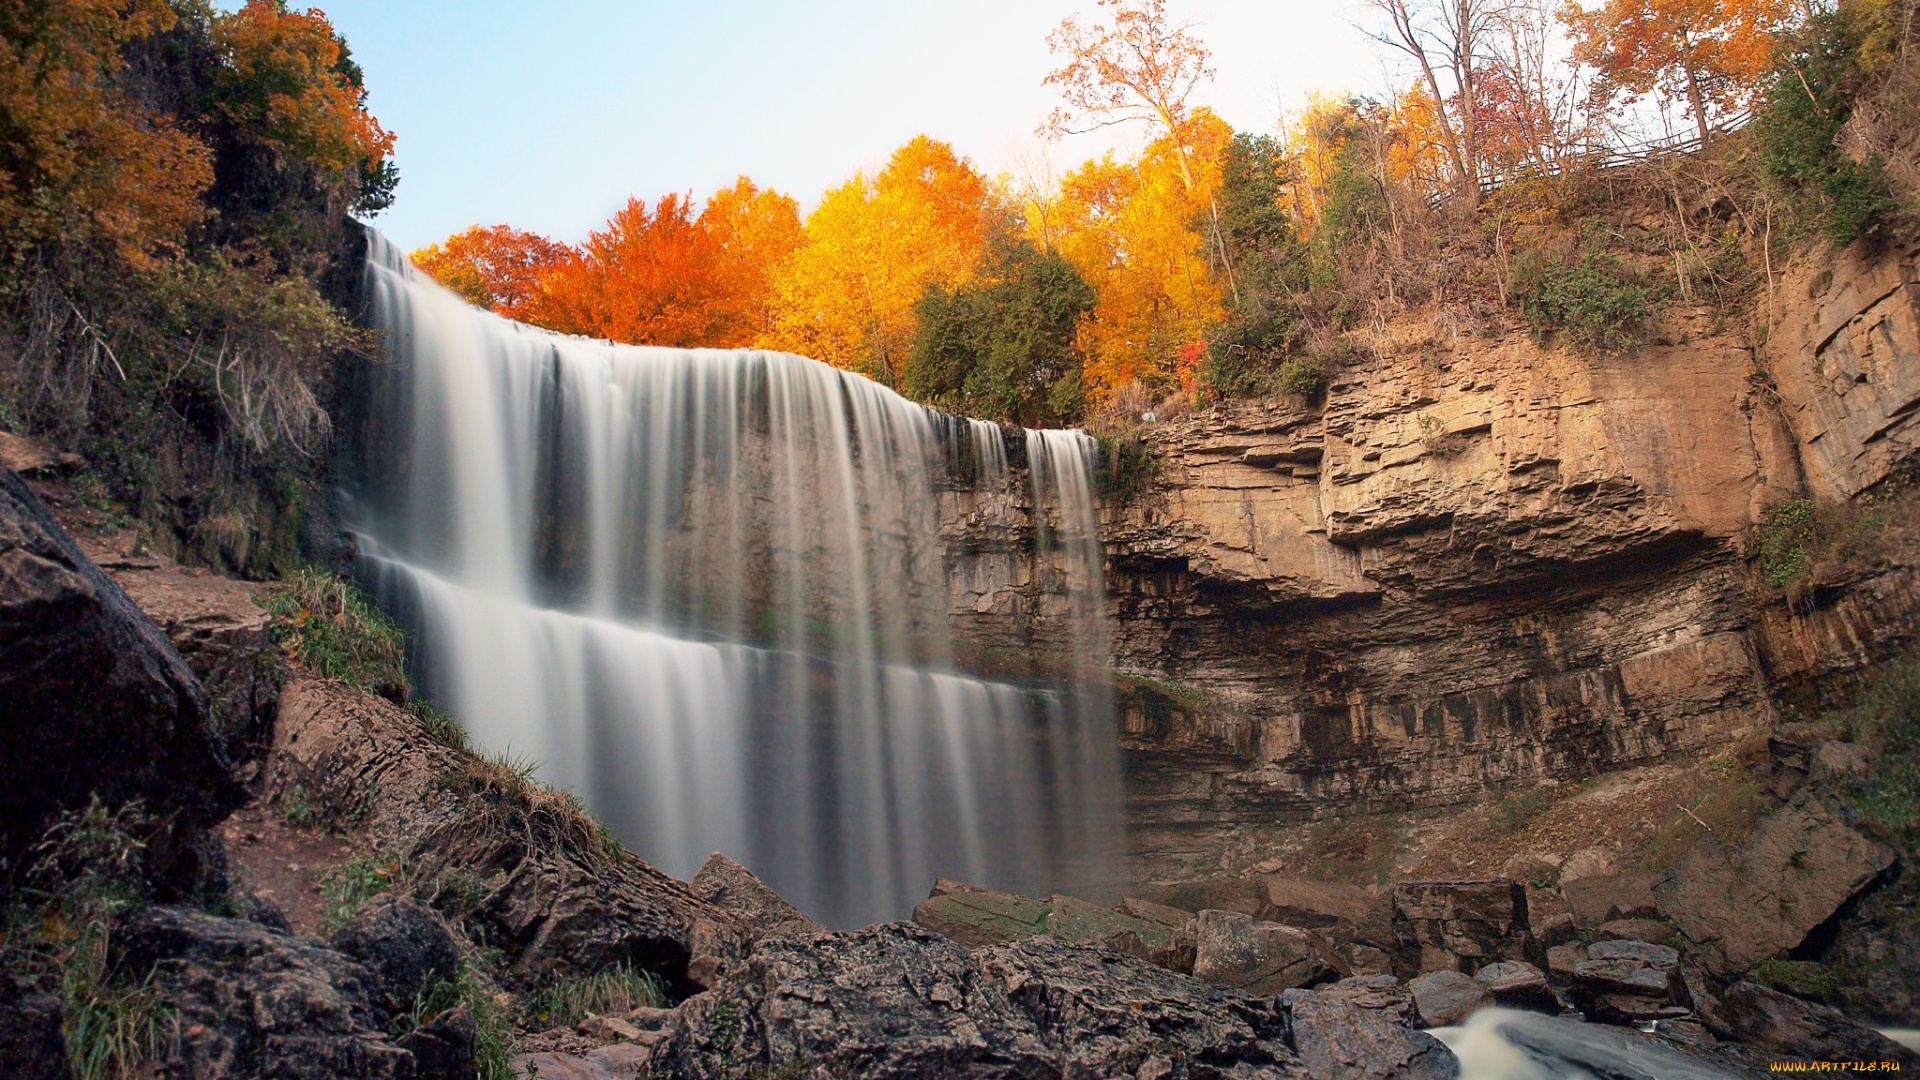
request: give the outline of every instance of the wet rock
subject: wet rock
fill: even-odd
[[[473,1080],[477,1076],[475,1053],[476,1024],[474,1018],[463,1004],[435,1016],[399,1040],[399,1045],[414,1057],[415,1065],[415,1080]]]
[[[32,845],[59,814],[85,806],[96,795],[112,808],[138,799],[163,827],[147,840],[148,872],[165,894],[191,895],[208,883],[200,836],[245,797],[208,715],[205,694],[170,642],[80,549],[11,471],[0,470],[0,774],[9,780],[0,786],[0,880],[19,869]]]
[[[1234,1078],[1241,1080],[1298,1075],[1287,1047],[1285,1018],[1269,1001],[1255,1000],[1105,949],[1036,939],[979,950],[975,957],[983,974],[1002,983],[1009,1001],[1029,1018],[1052,1051],[1062,1076],[1091,1078],[1145,1075]]]
[[[65,1040],[62,1032],[63,1010],[59,999],[40,992],[25,980],[9,975],[0,975],[0,1076],[20,1080],[72,1080]]]
[[[1497,1004],[1509,1007],[1550,1011],[1557,1011],[1558,1003],[1550,987],[1547,974],[1537,967],[1524,961],[1499,961],[1482,967],[1473,977],[1491,992]]]
[[[780,936],[803,936],[823,932],[826,928],[801,912],[759,879],[744,866],[720,853],[712,853],[688,884],[694,895],[718,908],[735,914],[757,937]]]
[[[1204,981],[1258,996],[1271,996],[1284,990],[1333,980],[1343,976],[1342,963],[1329,942],[1309,929],[1255,921],[1245,914],[1209,910],[1200,912],[1194,921],[1195,956],[1192,974]]]
[[[1584,1023],[1566,1018],[1502,1009],[1482,1011],[1467,1027],[1458,1046],[1464,1072],[1470,1076],[1581,1077],[1596,1080],[1749,1080],[1755,1074],[1633,1030]]]
[[[1909,1069],[1920,1066],[1920,1055],[1829,1007],[1809,1002],[1748,981],[1739,981],[1720,994],[1716,1009],[1717,1018],[1735,1037],[1747,1043],[1790,1058],[1806,1060],[1896,1062]]]
[[[136,910],[112,935],[111,963],[137,980],[150,973],[160,999],[178,1015],[180,1035],[162,1069],[168,1074],[198,1077],[268,1076],[315,1080],[408,1080],[416,1075],[415,1056],[389,1039],[386,1014],[371,972],[350,957],[305,938],[279,933],[248,921],[218,918],[183,909],[162,907]]]
[[[1052,1080],[1060,1075],[1055,1052],[1045,1045],[1029,1016],[1009,1003],[1002,979],[985,976],[960,944],[915,924],[890,924],[805,940],[775,939],[758,945],[739,973],[681,1005],[681,1025],[659,1049],[655,1064],[662,1073],[694,1080],[715,1080],[755,1068],[825,1066],[834,1076],[850,1080],[956,1075]]]
[[[1459,1075],[1459,1066],[1452,1052],[1434,1036],[1399,1023],[1386,1011],[1361,1008],[1329,987],[1313,991],[1289,990],[1283,996],[1283,1006],[1288,1013],[1292,1046],[1310,1078],[1331,1080],[1452,1080]]]
[[[452,932],[437,911],[412,898],[389,895],[372,899],[332,936],[331,947],[363,963],[371,974],[388,1011],[398,1014],[407,1012],[425,991],[456,974],[460,958],[459,946]]]
[[[1892,865],[1896,854],[1886,845],[1863,835],[1848,824],[1844,810],[1815,788],[1800,788],[1787,803],[1761,816],[1751,833],[1731,849],[1709,834],[1687,851],[1655,889],[1662,914],[1690,941],[1692,953],[1712,971],[1731,974],[1792,950]]]
[[[1462,973],[1448,968],[1419,975],[1408,984],[1420,1022],[1425,1027],[1453,1026],[1463,1022],[1476,1011],[1494,1003],[1493,994],[1484,984]]]
[[[1392,924],[1399,947],[1401,975],[1444,969],[1460,970],[1500,959],[1525,959],[1530,941],[1525,891],[1521,883],[1506,878],[1470,881],[1402,882],[1393,892]]]

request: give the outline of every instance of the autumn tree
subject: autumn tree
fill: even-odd
[[[1090,162],[1064,176],[1052,217],[1058,222],[1059,248],[1094,288],[1099,299],[1083,323],[1080,337],[1088,391],[1097,401],[1133,380],[1164,385],[1174,378],[1184,355],[1195,359],[1203,352],[1208,327],[1221,316],[1222,287],[1208,271],[1204,232],[1195,225],[1209,221],[1212,209],[1210,194],[1218,186],[1221,151],[1234,136],[1230,126],[1209,112],[1200,109],[1187,119],[1181,140],[1164,137],[1149,144],[1137,162],[1117,162],[1110,156]]]
[[[1478,199],[1480,143],[1478,120],[1480,115],[1481,75],[1501,4],[1500,0],[1369,0],[1388,20],[1388,30],[1374,34],[1375,39],[1406,54],[1414,63],[1434,102],[1434,116],[1460,192],[1470,201]]]
[[[668,193],[653,206],[632,197],[601,230],[592,231],[578,250],[543,273],[540,290],[528,304],[531,321],[561,332],[636,344],[687,347],[727,344],[724,308],[727,284],[719,270],[719,250],[714,238],[696,222],[689,196]]]
[[[178,18],[165,0],[0,0],[0,237],[16,258],[23,248],[60,239],[85,242],[96,238],[139,265],[184,243],[186,229],[203,218],[207,210],[199,198],[212,181],[212,154],[176,117],[138,102],[121,86],[127,45],[173,28]]]
[[[935,280],[915,306],[916,328],[902,380],[904,394],[954,412],[1033,427],[1077,422],[1086,403],[1075,337],[1081,317],[1094,306],[1096,296],[1071,263],[1057,253],[1040,249],[1008,220],[994,231],[984,263],[970,283],[951,290]]]
[[[877,175],[860,174],[827,193],[805,223],[802,243],[774,278],[774,323],[763,344],[807,355],[867,375],[889,385],[899,385],[915,326],[914,306],[932,282],[956,289],[968,283],[984,251],[988,190],[985,178],[946,144],[921,135],[897,150]]]
[[[1206,207],[1210,231],[1215,234],[1214,252],[1225,254],[1226,246],[1218,243],[1219,210],[1194,170],[1193,128],[1188,100],[1198,85],[1213,75],[1208,49],[1187,27],[1171,25],[1166,17],[1165,0],[1096,0],[1110,14],[1107,23],[1086,23],[1077,15],[1068,17],[1048,37],[1049,49],[1065,61],[1043,79],[1043,84],[1060,87],[1065,104],[1053,110],[1044,131],[1055,136],[1082,132],[1109,125],[1143,120],[1153,126],[1170,149],[1185,195],[1199,198]],[[1231,289],[1232,265],[1223,264]]]
[[[1616,91],[1634,97],[1656,92],[1685,101],[1703,144],[1710,138],[1710,115],[1744,107],[1751,102],[1770,63],[1778,32],[1791,23],[1796,7],[1794,0],[1610,0],[1602,7],[1590,11],[1569,7],[1564,17],[1577,36],[1575,57],[1598,71],[1597,92],[1603,97]]]
[[[411,254],[410,259],[417,267],[470,302],[509,318],[532,321],[532,304],[540,292],[542,276],[570,256],[569,248],[542,235],[502,225],[488,227],[476,225]]]
[[[774,283],[800,246],[803,236],[797,201],[784,193],[760,188],[746,176],[739,176],[732,187],[720,190],[708,199],[698,222],[713,240],[718,264],[715,270],[724,283],[722,320],[726,328],[725,344],[746,346],[769,335],[775,326]]]

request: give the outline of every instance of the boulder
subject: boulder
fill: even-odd
[[[1413,882],[1398,884],[1392,895],[1392,923],[1403,976],[1443,969],[1462,970],[1500,959],[1526,959],[1530,945],[1526,898],[1523,884],[1509,879]]]
[[[959,943],[914,924],[884,924],[855,932],[761,942],[740,970],[713,989],[681,1004],[681,1024],[656,1052],[657,1072],[691,1080],[717,1080],[753,1070],[821,1066],[844,1080],[873,1080],[953,1075],[1051,1080],[1060,1076],[1056,1052],[1043,1042],[1032,1018],[1009,1002],[1003,979],[985,975]]]
[[[693,895],[718,908],[734,914],[756,938],[779,936],[803,936],[823,932],[827,929],[801,912],[739,863],[720,853],[712,853],[688,884]]]
[[[387,1009],[394,1014],[405,1014],[424,993],[440,982],[455,977],[461,956],[456,938],[439,913],[417,900],[388,894],[369,901],[333,935],[330,944],[335,949],[361,962],[369,971]]]
[[[1493,996],[1496,1003],[1507,1007],[1540,1010],[1552,1012],[1558,1010],[1558,1002],[1550,987],[1547,974],[1539,968],[1524,961],[1499,961],[1480,968],[1474,976]]]
[[[63,1008],[58,998],[42,993],[25,980],[6,974],[0,974],[0,1075],[13,1080],[72,1080],[62,1028]]]
[[[143,613],[161,629],[199,681],[208,698],[210,723],[219,733],[229,757],[237,767],[251,763],[268,749],[284,666],[272,637],[272,619],[256,600],[260,585],[181,566],[165,556],[141,548],[135,538],[82,542],[83,549],[122,588]]]
[[[1139,959],[1096,948],[1034,939],[980,950],[975,957],[983,973],[1002,984],[1009,1001],[1032,1021],[1064,1077],[1146,1076],[1215,1076],[1245,1079],[1297,1076],[1287,1047],[1285,1018],[1270,1001],[1256,1000],[1160,968]]]
[[[1312,992],[1329,1000],[1339,1000],[1360,1009],[1378,1013],[1403,1026],[1415,1026],[1418,1020],[1410,988],[1391,974],[1354,975],[1316,988]]]
[[[1195,912],[1128,896],[1121,901],[1118,910],[1133,917],[1160,924],[1171,930],[1178,930],[1194,917]]]
[[[1736,1038],[1751,1045],[1789,1058],[1820,1061],[1896,1062],[1906,1069],[1920,1068],[1920,1055],[1874,1030],[1852,1021],[1835,1009],[1806,1001],[1745,980],[1732,984],[1716,1001],[1716,1020]]]
[[[1657,920],[1642,918],[1608,920],[1594,929],[1594,938],[1604,941],[1613,941],[1617,940],[1668,943],[1673,937],[1673,930],[1671,926]]]
[[[375,980],[367,968],[343,954],[311,940],[280,933],[245,920],[219,918],[180,908],[154,907],[135,910],[112,934],[110,959],[115,968],[137,980],[151,977],[161,1001],[177,1014],[180,1035],[162,1068],[169,1076],[281,1076],[315,1080],[408,1080],[418,1073],[414,1054],[391,1040]]]
[[[1568,910],[1580,926],[1592,928],[1608,921],[1657,915],[1659,906],[1653,889],[1660,876],[1645,870],[1629,870],[1611,874],[1596,874],[1561,883],[1560,891]]]
[[[1365,921],[1374,900],[1373,894],[1358,886],[1280,875],[1269,875],[1264,880],[1265,905],[1255,916],[1264,921],[1309,928],[1322,929],[1344,924],[1357,925]]]
[[[1710,970],[1720,974],[1743,971],[1763,960],[1787,954],[1889,868],[1896,858],[1892,848],[1851,828],[1844,808],[1819,789],[1802,787],[1786,803],[1761,816],[1750,835],[1728,847],[1710,833],[1689,849],[1654,889],[1662,913],[1689,941],[1693,955]]]
[[[58,451],[36,440],[10,432],[0,431],[0,470],[9,470],[25,477],[42,477],[69,472],[84,466],[84,459],[74,453]]]
[[[1313,991],[1289,990],[1283,994],[1283,1006],[1288,1014],[1291,1044],[1310,1078],[1332,1080],[1452,1080],[1459,1075],[1459,1065],[1451,1050],[1433,1036],[1398,1022],[1388,1012],[1358,1007],[1328,986]]]
[[[1690,1010],[1682,1003],[1687,996],[1678,975],[1679,953],[1671,947],[1636,941],[1598,941],[1587,946],[1587,958],[1573,963],[1570,995],[1575,1005],[1592,1019],[1603,1023],[1632,1024],[1654,1019],[1684,1015]]]
[[[0,469],[0,777],[0,882],[20,868],[34,843],[58,814],[84,807],[96,796],[112,808],[137,800],[162,827],[147,840],[148,872],[165,895],[200,892],[209,870],[203,834],[245,798],[209,716],[203,691],[172,645],[108,576],[92,563],[14,474]]]
[[[1207,910],[1200,912],[1194,921],[1195,956],[1192,974],[1207,982],[1258,996],[1270,996],[1290,988],[1303,987],[1343,977],[1342,963],[1329,942],[1309,929],[1256,921],[1241,913]]]
[[[940,882],[933,895],[916,907],[913,921],[972,948],[1046,935],[1065,942],[1098,944],[1170,967],[1176,966],[1169,949],[1175,931],[1169,916],[1147,919],[1071,897],[1057,895],[1039,900],[983,888]]]
[[[1559,863],[1557,877],[1558,883],[1563,886],[1572,882],[1598,876],[1612,876],[1620,871],[1617,855],[1609,849],[1600,847],[1589,847],[1576,850]]]
[[[1420,1023],[1427,1027],[1455,1026],[1464,1022],[1471,1014],[1495,1002],[1492,992],[1480,982],[1460,972],[1448,968],[1419,975],[1408,984]]]
[[[1550,946],[1546,951],[1548,964],[1547,969],[1551,981],[1562,983],[1570,982],[1576,965],[1588,958],[1585,943],[1572,942],[1562,945]]]

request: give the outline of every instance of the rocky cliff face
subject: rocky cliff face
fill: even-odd
[[[1448,318],[1404,320],[1374,334],[1374,349],[1341,368],[1323,402],[1235,403],[1145,427],[1160,468],[1148,491],[1104,512],[1115,670],[1124,675],[1133,842],[1149,874],[1229,853],[1249,832],[1343,812],[1469,802],[1495,789],[1684,757],[1729,741],[1774,718],[1776,693],[1872,661],[1911,636],[1920,580],[1898,551],[1790,606],[1761,588],[1747,558],[1754,529],[1769,508],[1799,497],[1843,501],[1888,483],[1920,442],[1920,302],[1912,251],[1843,253],[1807,262],[1775,281],[1771,340],[1757,350],[1714,309],[1677,303],[1662,338],[1628,355],[1595,357],[1538,345],[1521,330],[1463,335]],[[999,508],[955,497],[956,619],[965,640],[1047,642],[1054,594]]]

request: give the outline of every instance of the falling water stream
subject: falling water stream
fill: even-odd
[[[846,927],[905,915],[939,875],[1024,891],[1098,888],[1118,854],[1118,770],[1110,703],[1093,668],[1106,654],[1091,440],[1079,432],[1009,430],[924,409],[859,376],[783,353],[626,347],[547,333],[474,309],[413,270],[382,236],[371,235],[367,274],[371,326],[386,338],[390,361],[376,369],[342,497],[366,582],[413,633],[417,683],[487,750],[537,763],[542,780],[575,790],[639,855],[684,878],[715,850],[738,857],[817,919]],[[1068,631],[1059,651],[1078,660],[1049,681],[1021,686],[969,676],[957,668],[948,622],[955,554],[941,536],[941,493],[987,494],[1033,536],[1033,556]]]

